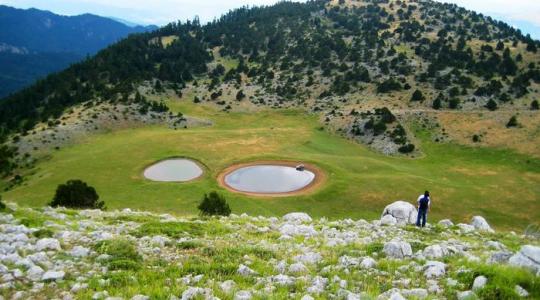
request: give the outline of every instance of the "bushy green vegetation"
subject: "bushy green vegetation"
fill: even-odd
[[[52,201],[50,202],[50,206],[55,207],[61,206],[71,208],[81,208],[104,209],[105,205],[103,201],[99,201],[99,197],[95,189],[84,182],[80,180],[68,180],[66,184],[61,184],[57,187],[55,195]]]
[[[138,253],[135,245],[130,241],[126,239],[114,239],[112,240],[107,240],[100,242],[95,245],[95,251],[101,254],[106,254],[110,256],[107,261],[108,267],[112,270],[136,270],[140,268],[142,261],[142,257]]]
[[[201,215],[206,216],[227,216],[231,214],[231,210],[224,197],[216,192],[214,191],[207,194],[205,194],[201,202],[198,207]]]

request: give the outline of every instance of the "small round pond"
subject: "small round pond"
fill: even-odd
[[[255,164],[237,168],[225,174],[222,180],[226,186],[240,192],[258,194],[283,194],[290,193],[302,190],[311,185],[316,178],[316,174],[306,168],[299,168],[287,165]]]
[[[183,182],[192,180],[196,179],[202,175],[203,171],[201,167],[195,162],[191,160],[187,159],[179,158],[169,159],[158,162],[145,169],[144,173],[144,177],[151,180],[155,181],[168,182]]]

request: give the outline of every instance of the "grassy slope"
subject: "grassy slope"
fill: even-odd
[[[434,197],[434,207],[432,215],[435,219],[450,218],[456,221],[467,221],[471,215],[483,215],[498,228],[520,229],[540,219],[540,160],[502,150],[483,148],[470,148],[449,144],[434,144],[425,139],[421,147],[427,156],[419,159],[388,157],[373,152],[362,146],[321,130],[317,118],[298,111],[264,111],[257,113],[221,113],[207,106],[174,101],[170,106],[189,115],[213,120],[216,126],[175,131],[164,127],[151,127],[123,130],[91,137],[84,143],[69,147],[54,153],[50,159],[39,164],[33,175],[27,177],[27,182],[4,195],[4,199],[26,205],[41,206],[52,198],[56,185],[69,179],[80,178],[94,186],[109,208],[121,208],[126,207],[178,214],[196,214],[196,205],[205,191],[218,190],[225,194],[235,213],[246,212],[250,214],[280,215],[293,210],[305,211],[315,216],[365,218],[377,217],[385,205],[397,199],[412,201],[425,189],[431,190]],[[252,198],[227,192],[218,186],[215,178],[222,169],[235,162],[270,158],[298,160],[316,163],[330,175],[327,184],[311,195],[283,198]],[[146,165],[169,156],[186,156],[198,159],[208,168],[202,179],[189,183],[158,183],[144,180],[142,172]],[[420,138],[428,134],[420,132]]]

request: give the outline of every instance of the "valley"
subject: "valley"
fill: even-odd
[[[484,214],[496,228],[521,230],[540,218],[540,184],[540,160],[511,150],[466,146],[455,143],[439,143],[432,141],[430,131],[412,124],[423,154],[418,158],[386,156],[322,128],[316,115],[309,115],[298,109],[275,110],[246,105],[234,112],[222,112],[217,105],[192,103],[188,98],[170,98],[166,103],[175,112],[182,111],[185,115],[213,122],[212,126],[173,129],[162,125],[151,125],[135,128],[122,128],[99,134],[91,134],[74,144],[62,148],[41,159],[20,184],[4,194],[4,199],[31,206],[42,206],[50,201],[58,184],[73,178],[81,179],[94,186],[110,209],[128,208],[181,215],[197,214],[196,205],[204,193],[214,190],[224,194],[234,211],[256,215],[275,216],[291,211],[305,211],[316,217],[343,218],[378,218],[380,208],[393,201],[401,199],[412,201],[425,189],[431,190],[434,198],[432,218],[466,220],[472,212]],[[295,161],[315,164],[328,174],[327,182],[310,194],[283,198],[269,198],[251,197],[230,192],[219,186],[216,178],[222,170],[235,163],[270,159]],[[151,182],[143,177],[144,168],[157,160],[178,156],[194,158],[207,167],[201,179],[192,182],[182,183]]]

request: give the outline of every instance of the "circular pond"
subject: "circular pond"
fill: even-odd
[[[158,162],[145,169],[144,173],[144,177],[151,180],[155,181],[168,182],[183,182],[193,180],[201,176],[203,172],[202,168],[195,162],[191,160],[187,159],[178,158],[176,159],[169,159]]]
[[[309,186],[314,182],[316,175],[314,172],[303,167],[299,168],[294,166],[275,164],[254,164],[256,165],[240,166],[225,174],[222,180],[225,185],[233,190],[246,193],[261,194],[284,194],[302,190]]]

